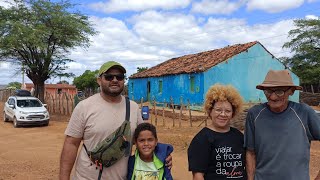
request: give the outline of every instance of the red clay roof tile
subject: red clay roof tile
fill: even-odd
[[[218,49],[202,52],[196,54],[192,54],[179,57],[173,58],[148,69],[139,73],[136,73],[129,77],[130,78],[158,77],[160,76],[177,74],[190,73],[199,72],[203,72],[216,65],[248,49],[259,42],[255,41],[243,44],[238,44]]]

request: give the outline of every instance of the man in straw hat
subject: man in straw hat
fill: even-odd
[[[246,149],[246,167],[248,175],[248,180],[310,180],[309,173],[310,147],[311,140],[320,140],[320,119],[312,108],[307,105],[289,101],[289,96],[293,95],[295,90],[302,90],[301,86],[294,85],[292,79],[288,70],[270,70],[267,74],[262,84],[256,86],[256,88],[263,91],[267,99],[266,103],[252,107],[248,112],[246,120],[245,139],[244,145]],[[316,179],[320,180],[320,171]]]
[[[61,154],[60,165],[60,171],[59,180],[69,180],[71,171],[75,162],[75,168],[73,180],[80,180],[84,179],[89,180],[103,179],[118,180],[125,180],[127,173],[128,156],[131,149],[131,145],[132,135],[137,125],[143,122],[141,114],[138,105],[134,102],[127,99],[120,94],[124,88],[125,76],[126,70],[120,63],[113,61],[108,61],[102,65],[98,73],[97,82],[100,86],[101,92],[94,95],[80,102],[75,108],[73,112],[68,125],[65,131],[66,136]],[[104,156],[112,156],[110,161],[102,158],[102,156],[98,159],[95,155],[100,152],[105,152]],[[172,161],[171,155],[166,159],[171,169]],[[109,148],[117,144],[122,146],[114,148]],[[77,158],[78,147],[81,148]],[[84,145],[79,147],[82,140]],[[110,162],[107,165],[103,162]],[[123,129],[118,131],[118,127]],[[122,133],[120,137],[118,132]],[[107,143],[111,141],[115,143]]]

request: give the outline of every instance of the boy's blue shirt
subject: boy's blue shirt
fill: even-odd
[[[155,146],[154,154],[159,160],[165,164],[165,160],[173,151],[173,146],[169,144],[158,143],[156,147]],[[129,157],[128,166],[128,170],[127,179],[130,180],[131,180],[133,173],[135,161],[136,158],[135,155]],[[163,179],[167,180],[171,180],[173,179],[171,173],[171,171],[167,168],[169,167],[164,166],[164,170]]]

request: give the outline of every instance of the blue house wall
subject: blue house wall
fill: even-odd
[[[153,77],[129,79],[128,86],[128,96],[138,102],[139,102],[143,96],[144,101],[156,100],[158,102],[170,102],[170,97],[174,99],[174,104],[180,104],[180,97],[183,97],[183,103],[186,104],[189,98],[191,105],[202,105],[204,101],[207,90],[216,83],[225,84],[230,84],[237,88],[246,102],[265,102],[266,100],[263,91],[255,89],[256,85],[262,83],[267,73],[271,69],[276,70],[280,70],[285,68],[283,64],[276,59],[259,44],[256,44],[247,50],[247,52],[243,52],[211,68],[204,72],[197,73],[183,74],[170,75],[158,77]],[[296,91],[294,95],[289,99],[298,102],[299,100],[299,92]],[[299,79],[295,74],[291,73],[293,78],[294,84],[299,84]],[[194,91],[191,91],[191,79],[194,79]],[[162,92],[159,91],[159,81],[162,81]],[[148,97],[148,82],[150,82],[150,86],[149,99]]]
[[[147,99],[147,90],[148,92],[147,86],[148,78],[140,78],[136,79],[129,79],[128,84],[128,94],[130,99],[135,101],[139,103],[142,97],[145,102]]]
[[[174,98],[173,99],[173,104],[180,104],[180,97],[182,101],[185,105],[189,101],[193,104],[201,104],[203,100],[203,73],[194,73],[190,74],[184,74],[172,75],[157,77],[139,78],[133,79],[129,79],[128,86],[128,92],[130,99],[134,99],[135,101],[140,102],[142,96],[145,102],[147,100],[151,101],[155,99],[158,102],[163,102],[170,103],[170,97]],[[194,91],[191,91],[191,86],[190,82],[192,77],[194,80]],[[149,80],[150,84],[150,95],[148,100],[148,84],[147,86]],[[160,92],[159,81],[162,81],[162,92]]]
[[[257,44],[252,47],[248,49],[248,52],[243,52],[233,57],[228,60],[217,65],[211,68],[204,73],[204,93],[210,88],[210,86],[216,83],[225,84],[230,84],[237,88],[242,96],[246,102],[265,102],[266,100],[263,91],[255,89],[256,85],[261,84],[263,81],[267,73],[271,69],[276,70],[280,70],[285,69],[284,65],[275,58],[263,48],[260,44]],[[299,100],[299,93],[296,91],[294,95],[289,98],[292,100],[298,102]],[[295,84],[299,84],[299,79],[295,74],[291,73],[293,80]]]

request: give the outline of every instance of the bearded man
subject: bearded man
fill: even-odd
[[[126,69],[120,64],[110,60],[102,65],[97,78],[97,82],[100,86],[100,92],[82,101],[75,107],[64,135],[66,135],[60,161],[60,180],[69,180],[73,166],[75,167],[74,174],[72,179],[78,180],[85,179],[91,180],[102,179],[125,180],[127,174],[128,154],[122,156],[116,153],[126,154],[122,150],[126,150],[126,153],[131,152],[132,138],[133,133],[138,124],[143,122],[140,110],[137,104],[121,95],[124,85]],[[115,139],[113,144],[117,144],[117,140],[124,144],[118,150],[109,153],[113,154],[109,164],[105,164],[106,160],[94,158],[94,150],[98,148],[97,152],[101,152],[108,149],[110,145],[109,140],[113,141]],[[114,138],[117,130],[125,124],[127,129],[117,133],[117,139]],[[169,155],[167,159],[169,168],[171,168],[173,158]],[[77,158],[77,154],[81,141],[84,142]],[[103,148],[104,140],[106,145]],[[119,134],[123,132],[128,134]]]

